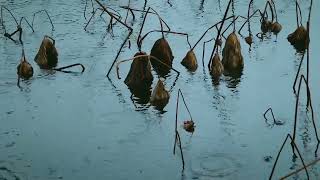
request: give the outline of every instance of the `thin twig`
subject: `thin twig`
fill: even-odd
[[[296,144],[295,144],[293,139],[290,134],[288,134],[285,139],[277,155],[274,165],[273,165],[271,173],[269,177],[269,180],[271,180],[273,176],[275,169],[276,166],[281,153],[283,149],[285,144],[290,138],[291,142],[292,147],[296,149],[298,153],[299,157],[302,162],[304,168],[306,172],[307,177],[309,180],[309,174],[303,159],[299,150]]]
[[[81,72],[82,74],[85,70],[85,68],[81,63],[78,63],[74,64],[62,67],[58,68],[54,68],[53,70],[64,72],[67,72],[62,70],[66,69],[77,66],[81,66],[82,70]]]
[[[43,9],[45,10],[42,10],[38,11],[33,14],[33,19],[31,24],[33,28],[34,27],[34,23],[35,15],[40,13],[43,12],[46,14],[49,20],[52,27],[52,31],[54,31],[54,26],[49,14],[47,11],[48,10]]]
[[[300,172],[306,168],[307,168],[314,165],[320,161],[320,159],[315,159],[315,160],[309,163],[304,167],[302,167],[284,176],[279,179],[282,180],[283,180],[288,178]]]
[[[211,72],[211,64],[213,56],[214,53],[217,47],[218,43],[218,39],[220,35],[225,21],[230,7],[231,3],[233,0],[229,0],[229,2],[223,17],[223,19],[219,28],[215,41],[214,47],[212,51],[208,65],[209,72],[210,70]]]

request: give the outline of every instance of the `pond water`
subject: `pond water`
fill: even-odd
[[[130,68],[130,63],[123,63],[120,67],[121,80],[117,79],[115,68],[110,73],[111,82],[105,76],[120,46],[127,34],[127,30],[118,24],[114,26],[114,37],[106,32],[106,23],[98,17],[94,18],[87,31],[83,30],[86,23],[83,13],[86,2],[73,0],[66,1],[36,0],[15,1],[11,0],[0,0],[0,4],[12,10],[15,16],[20,17],[24,16],[31,20],[34,12],[43,9],[47,9],[56,28],[53,32],[47,18],[42,15],[36,16],[34,33],[24,24],[23,40],[27,58],[34,68],[34,78],[21,82],[22,90],[16,86],[17,76],[15,71],[21,56],[21,46],[1,36],[0,43],[0,143],[0,179],[59,179],[219,179],[225,180],[244,179],[268,179],[278,151],[287,134],[292,132],[295,108],[295,97],[292,87],[301,57],[285,38],[296,29],[296,21],[294,0],[276,1],[279,22],[283,25],[283,29],[277,36],[270,34],[262,41],[255,36],[251,49],[240,37],[245,66],[241,78],[236,80],[224,76],[218,85],[213,83],[207,69],[202,67],[202,41],[195,50],[199,63],[199,69],[194,73],[190,73],[179,63],[189,49],[185,37],[170,35],[166,36],[171,46],[175,58],[173,65],[180,73],[171,72],[165,81],[166,88],[173,86],[169,103],[161,113],[148,104],[139,104],[135,97],[131,100],[131,94],[123,81]],[[191,44],[195,43],[206,29],[221,19],[228,3],[215,0],[202,2],[190,0],[171,0],[172,7],[165,1],[150,0],[147,4],[157,10],[173,31],[189,33]],[[318,120],[320,116],[320,77],[318,73],[320,52],[318,39],[320,1],[314,1],[311,28],[310,61],[310,85],[317,126],[320,128]],[[86,72],[69,74],[42,70],[33,61],[44,35],[49,35],[55,38],[59,56],[59,66],[82,62],[86,68]],[[310,112],[306,113],[306,92],[303,87],[299,109],[296,141],[306,163],[315,159],[314,153],[317,143],[312,125]],[[184,131],[180,125],[190,117],[180,101],[179,127],[186,166],[183,172],[180,153],[173,155],[175,112],[178,89],[182,90],[196,125],[195,131],[192,135]],[[291,143],[287,143],[279,160],[274,176],[278,178],[302,166],[300,159],[292,161]],[[126,45],[119,59],[131,58],[138,50],[135,43],[143,18],[141,13],[135,12],[136,20],[133,25],[134,32],[131,38],[131,49]],[[276,118],[284,122],[281,126],[268,127],[262,115],[271,106]],[[155,33],[145,38],[142,49],[149,53],[153,43],[162,35]],[[246,16],[248,1],[236,0],[235,5],[235,14]],[[125,17],[126,11],[118,7],[127,5],[127,1],[118,1],[102,2],[117,10]],[[149,16],[143,32],[158,28],[159,26],[156,16]],[[312,180],[319,178],[319,164],[308,169]],[[306,22],[310,0],[301,3],[304,24]],[[260,31],[259,17],[252,20],[252,31],[256,33]],[[5,13],[6,26],[9,31],[15,31],[15,25]],[[133,0],[130,6],[139,9],[143,8],[144,1]],[[208,42],[205,60],[207,64],[213,44]],[[263,9],[265,1],[255,1],[253,7]],[[292,177],[294,179],[306,179],[304,171]],[[216,36],[216,32],[211,31],[205,40]],[[158,80],[154,75],[153,88]],[[306,73],[306,62],[301,70]],[[242,34],[247,35],[246,26]],[[91,14],[88,9],[87,18]]]

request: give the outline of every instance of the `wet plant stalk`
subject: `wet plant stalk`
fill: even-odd
[[[233,3],[233,0],[229,0],[228,6],[227,7],[222,21],[216,37],[216,38],[213,50],[212,51],[208,65],[208,67],[209,71],[210,71],[212,59],[218,44],[218,39],[220,36],[222,29],[223,26],[227,16],[231,3],[232,1]]]
[[[292,147],[296,149],[298,153],[300,160],[302,161],[303,167],[304,168],[308,179],[309,179],[309,174],[306,166],[299,150],[290,134],[288,134],[285,139],[277,155],[274,165],[273,165],[271,173],[269,177],[269,180],[273,180],[272,179],[275,169],[276,166],[281,153],[284,147],[284,146],[289,139],[291,140],[291,143]]]

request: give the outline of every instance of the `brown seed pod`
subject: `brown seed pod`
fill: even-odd
[[[137,88],[143,86],[151,86],[153,80],[153,76],[151,72],[151,67],[150,62],[148,56],[143,56],[145,57],[139,57],[134,59],[131,65],[130,70],[127,76],[126,77],[125,81],[124,81],[127,86],[131,88]],[[146,53],[144,52],[139,52],[135,54],[134,57],[142,55],[146,55]]]
[[[299,51],[304,51],[308,46],[310,39],[309,41],[309,36],[307,30],[302,26],[301,26],[297,28],[293,33],[289,34],[287,38],[290,43]]]
[[[162,60],[162,62],[166,64],[170,67],[172,67],[172,63],[174,56],[172,55],[172,51],[166,39],[162,38],[159,38],[154,44],[151,50],[151,51],[150,55]],[[150,60],[152,65],[157,73],[162,76],[167,74],[169,71],[171,69],[166,66],[157,61],[153,58],[151,56]]]
[[[226,41],[225,45],[223,49],[222,56],[223,56],[222,63],[223,65],[225,70],[229,71],[233,72],[231,71],[242,69],[244,65],[242,53],[241,55],[241,46],[238,38],[236,34],[235,33],[231,33],[228,37]]]
[[[28,79],[32,77],[33,75],[33,69],[31,65],[25,58],[26,57],[22,57],[20,64],[17,67],[17,72],[18,76],[24,79]]]
[[[193,72],[196,71],[197,67],[198,67],[197,60],[195,53],[194,54],[193,50],[189,50],[184,58],[181,62],[181,64],[187,68],[188,70]]]
[[[262,20],[261,25],[261,30],[264,34],[265,33],[271,30],[272,22],[271,22],[267,20]]]
[[[245,38],[246,43],[247,43],[250,47],[253,42],[252,35],[249,35],[249,36]]]
[[[165,89],[163,82],[159,79],[156,86],[155,87],[153,91],[150,99],[150,103],[154,106],[159,110],[163,110],[164,107],[168,104],[170,96],[169,92]]]
[[[222,64],[218,53],[216,53],[213,58],[212,61],[211,70],[211,74],[214,78],[218,78],[223,74],[224,70],[224,68]]]
[[[275,22],[271,24],[271,32],[275,33],[273,34],[278,34],[282,29],[282,27],[280,23],[276,22]]]
[[[191,120],[186,120],[188,121],[184,121],[183,128],[188,132],[193,133],[195,129],[195,123]]]
[[[51,38],[47,36],[44,36],[38,52],[34,59],[41,69],[50,69],[57,66],[58,61],[58,54],[55,45],[55,41]]]

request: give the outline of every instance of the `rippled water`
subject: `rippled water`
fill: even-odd
[[[8,179],[16,177],[23,179],[226,179],[267,179],[269,175],[278,150],[286,135],[292,131],[294,116],[295,97],[292,91],[292,85],[301,57],[285,39],[296,28],[294,0],[285,0],[277,2],[278,17],[283,29],[277,37],[271,35],[263,41],[255,38],[251,50],[241,38],[242,52],[246,63],[240,80],[231,80],[224,76],[218,85],[214,84],[206,69],[200,65],[196,73],[190,73],[179,64],[189,48],[184,37],[168,35],[168,39],[175,57],[173,66],[181,72],[180,77],[172,71],[165,81],[167,90],[173,86],[169,103],[165,108],[165,112],[159,112],[153,108],[130,99],[131,93],[123,82],[131,63],[121,64],[120,69],[122,80],[118,80],[113,69],[110,82],[105,75],[127,33],[119,24],[114,27],[114,37],[106,33],[106,25],[98,16],[88,27],[88,31],[83,31],[86,21],[83,16],[85,1],[59,1],[41,0],[7,1],[1,0],[0,5],[5,5],[14,12],[15,16],[32,18],[33,12],[46,8],[52,17],[55,29],[52,33],[49,21],[43,16],[38,16],[35,20],[35,33],[25,27],[23,37],[27,57],[35,69],[34,77],[30,80],[22,82],[22,91],[16,85],[16,68],[21,55],[21,47],[1,35],[0,40],[0,147],[0,168],[0,179],[4,176]],[[154,7],[170,26],[172,30],[189,33],[191,44],[195,43],[205,29],[222,18],[226,3],[217,0],[201,2],[197,1],[171,0],[172,7],[165,1],[154,1],[148,1],[148,6]],[[75,63],[83,63],[87,70],[82,74],[78,73],[70,74],[40,70],[33,60],[44,34],[50,35],[56,39],[56,45],[59,52],[59,66]],[[177,94],[179,87],[183,92],[196,124],[196,130],[192,136],[179,127],[186,164],[186,170],[182,173],[180,154],[172,155],[174,139],[175,107]],[[318,38],[320,1],[314,1],[311,29],[311,42],[310,83],[316,120],[319,119],[320,100],[318,68],[320,64],[318,60],[320,56]],[[307,163],[313,160],[316,146],[310,113],[306,117],[305,103],[301,103],[299,112],[298,135],[296,140]],[[301,161],[292,162],[290,145],[287,144],[276,168],[275,177],[280,177],[301,166]],[[134,33],[131,37],[131,49],[126,45],[119,59],[131,58],[138,50],[135,45],[139,28],[143,19],[141,14],[136,13],[136,20],[133,25]],[[264,122],[263,113],[269,106],[273,108],[276,118],[286,123],[284,125],[271,128]],[[144,41],[143,50],[149,52],[155,40],[159,38],[161,34],[153,34]],[[246,15],[247,1],[236,1],[236,14]],[[144,31],[159,28],[158,21],[154,16],[150,16]],[[127,1],[103,2],[120,11],[124,17],[127,12],[118,8],[119,5],[127,5]],[[305,23],[307,18],[309,0],[301,4]],[[317,179],[320,165],[310,168],[311,178]],[[179,114],[179,123],[188,118],[187,112],[182,108]],[[131,6],[139,9],[143,7],[144,2],[134,0]],[[199,62],[202,55],[202,42],[195,50]],[[258,17],[252,25],[253,32],[259,32]],[[263,8],[264,2],[256,1],[253,8]],[[8,30],[14,31],[15,25],[6,20]],[[294,179],[305,179],[305,173],[297,174]],[[212,44],[207,48],[206,61],[207,61]],[[206,41],[213,36],[207,35]],[[153,80],[153,88],[157,79]]]

